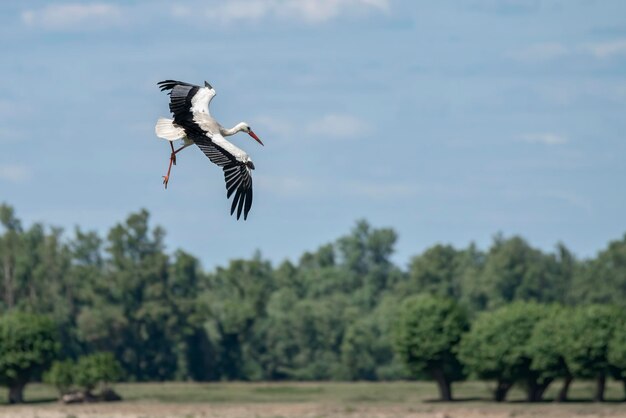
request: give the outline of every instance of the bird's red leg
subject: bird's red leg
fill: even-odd
[[[176,154],[188,146],[189,145],[184,145],[182,146],[178,149],[174,151],[173,149],[174,160],[175,158],[175,154]],[[175,162],[174,163],[175,165]]]
[[[177,153],[186,147],[186,145],[184,145],[180,148],[178,150],[174,150],[174,148],[172,142],[170,142],[170,144],[172,151],[169,164],[168,169],[166,176],[163,176],[163,185],[164,183],[166,190],[168,183],[170,174],[172,166],[172,165],[176,165],[176,153]]]
[[[176,154],[172,153],[170,159],[168,169],[166,176],[163,176],[163,184],[165,185],[165,189],[167,189],[167,187],[171,170],[173,162],[174,162],[175,155]]]
[[[171,150],[172,151],[171,156],[171,160],[172,160],[174,165],[176,165],[176,151],[174,149],[173,144],[174,143],[170,142]]]

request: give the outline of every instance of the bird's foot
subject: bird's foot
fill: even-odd
[[[165,187],[166,190],[167,188],[167,187],[169,180],[169,176],[167,175],[165,176],[163,176],[163,183]]]
[[[174,166],[175,164],[176,166],[176,155],[173,151],[170,158]]]

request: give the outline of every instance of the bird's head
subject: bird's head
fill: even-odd
[[[245,132],[262,145],[264,145],[263,143],[258,137],[252,130],[250,126],[245,122],[242,122],[241,125],[241,129],[244,133]]]

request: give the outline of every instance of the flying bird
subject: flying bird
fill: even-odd
[[[227,192],[227,199],[234,195],[231,207],[231,216],[236,210],[238,220],[242,213],[245,221],[252,205],[253,196],[251,172],[255,167],[248,154],[225,139],[226,136],[230,136],[240,132],[245,132],[262,145],[264,145],[247,123],[242,122],[229,129],[224,128],[211,115],[209,111],[209,105],[216,93],[212,86],[206,80],[203,87],[175,80],[167,80],[156,83],[162,91],[169,91],[170,101],[169,107],[174,119],[160,118],[157,122],[155,130],[157,136],[170,141],[171,153],[167,174],[162,178],[166,189],[169,181],[172,165],[176,165],[176,154],[194,143],[214,163],[223,168]],[[182,146],[175,151],[173,142],[180,139],[184,141]]]

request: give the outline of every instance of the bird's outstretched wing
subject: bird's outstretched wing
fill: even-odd
[[[193,84],[175,80],[165,80],[163,81],[157,83],[157,84],[161,90],[162,91],[170,90],[174,88],[174,87],[178,85],[181,86],[194,87],[199,88],[199,86]]]
[[[192,115],[197,112],[210,114],[208,108],[211,100],[215,95],[215,91],[210,84],[205,81],[205,86],[203,87],[188,83],[174,80],[167,80],[157,83],[162,92],[169,90],[170,100],[169,108],[174,117],[175,122],[179,125],[193,130],[196,124]]]
[[[242,212],[245,221],[252,205],[253,195],[251,171],[254,167],[251,161],[243,162],[235,157],[235,152],[238,148],[221,138],[225,144],[217,143],[205,136],[197,136],[193,135],[192,139],[195,143],[210,160],[217,165],[223,168],[228,198],[234,193],[234,197],[231,206],[231,216],[237,209],[237,219],[240,219]]]

